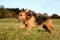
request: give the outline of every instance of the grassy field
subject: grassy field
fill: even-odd
[[[33,29],[29,32],[28,33],[26,29],[21,29],[17,26],[22,25],[22,23],[18,23],[17,19],[13,18],[6,18],[4,19],[0,19],[0,40],[60,40],[60,19],[52,19],[54,25],[54,29],[52,33],[50,33],[46,31],[44,31],[44,30],[41,26],[36,28],[31,28]]]

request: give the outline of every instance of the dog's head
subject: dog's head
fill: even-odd
[[[26,9],[21,9],[19,14],[18,17],[18,21],[22,21],[27,19],[31,17],[32,13],[30,12]]]

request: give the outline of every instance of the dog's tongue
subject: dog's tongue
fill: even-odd
[[[23,19],[18,19],[18,22],[21,22],[22,20]]]

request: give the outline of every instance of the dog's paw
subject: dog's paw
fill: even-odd
[[[17,27],[19,28],[25,28],[25,26],[24,25],[20,25],[20,26]]]

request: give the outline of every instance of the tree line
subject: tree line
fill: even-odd
[[[2,6],[0,6],[0,19],[3,18],[16,18],[18,13],[20,12],[20,9],[18,8],[5,8]],[[48,13],[43,13],[44,16],[47,16],[53,19],[60,19],[60,16],[59,15],[55,13],[50,16],[48,16]],[[32,11],[31,9],[30,11]],[[39,14],[41,14],[40,12]],[[34,12],[34,11],[33,10],[33,12]]]

